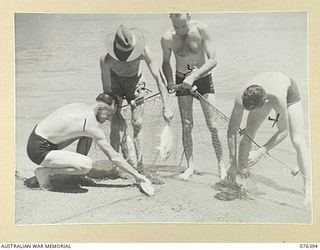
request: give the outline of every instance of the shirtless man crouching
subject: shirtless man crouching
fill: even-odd
[[[228,128],[228,142],[231,166],[228,171],[228,174],[234,181],[237,174],[248,176],[250,173],[247,167],[251,167],[256,163],[273,148],[285,139],[289,132],[292,143],[297,153],[297,157],[298,169],[293,169],[291,174],[295,176],[300,172],[303,177],[304,185],[305,202],[310,202],[311,190],[309,178],[308,163],[308,153],[304,135],[304,120],[300,94],[296,82],[286,75],[280,72],[264,72],[253,78],[243,89],[240,94],[236,97]],[[254,140],[257,130],[273,108],[277,113],[277,118],[275,120],[278,130],[263,146],[256,150],[250,152],[252,145],[252,138]],[[237,166],[235,138],[242,120],[244,110],[250,111],[247,118],[247,124],[239,146],[238,164]]]
[[[82,103],[75,103],[66,105],[56,110],[40,122],[33,130],[28,140],[27,151],[29,158],[35,163],[40,166],[34,171],[41,189],[53,190],[50,181],[50,176],[55,175],[85,175],[92,169],[92,160],[86,156],[88,150],[87,143],[91,144],[92,138],[110,160],[119,168],[133,176],[147,195],[153,195],[153,188],[150,181],[144,176],[140,174],[127,163],[110,145],[107,141],[103,130],[99,125],[112,118],[113,114],[117,111],[117,99],[111,94],[101,94],[96,98],[96,102],[92,107]],[[61,150],[69,145],[79,139],[78,147],[76,152]]]

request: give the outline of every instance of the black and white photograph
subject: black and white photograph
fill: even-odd
[[[127,13],[45,13],[17,12],[13,14],[14,27],[15,156],[14,225],[120,224],[141,223],[241,224],[313,224],[312,170],[309,113],[309,54],[308,11],[239,11],[235,12]]]

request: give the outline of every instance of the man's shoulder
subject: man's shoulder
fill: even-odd
[[[54,112],[51,114],[57,117],[66,117],[70,118],[72,122],[74,122],[85,113],[88,112],[89,108],[89,106],[83,103],[78,102],[72,103],[71,103],[64,105],[59,108]]]
[[[75,103],[66,104],[64,107],[67,109],[75,109],[84,110],[90,107],[87,104],[79,102],[73,102]]]
[[[207,26],[209,25],[201,21],[193,20],[194,21],[190,21],[190,23],[192,26],[193,27],[199,30],[199,31],[203,31],[208,29],[209,26]]]
[[[175,33],[173,28],[172,28],[168,30],[162,35],[161,40],[166,41],[172,41],[174,33]]]
[[[240,92],[236,94],[235,101],[235,105],[238,106],[243,106],[242,99],[242,97],[243,91],[240,91]]]
[[[108,53],[103,55],[100,57],[100,62],[103,63],[109,63],[117,61]]]

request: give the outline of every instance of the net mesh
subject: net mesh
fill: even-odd
[[[173,151],[169,158],[164,161],[160,159],[159,151],[160,139],[160,135],[166,124],[163,118],[162,109],[163,105],[160,97],[156,96],[146,101],[144,105],[143,126],[143,158],[144,166],[150,171],[161,176],[171,176],[181,173],[187,166],[182,141],[182,127],[177,100],[173,95],[169,99],[169,103],[174,115],[173,119],[170,125],[173,133],[173,140],[174,144]],[[227,167],[228,161],[226,156],[228,155],[227,138],[226,136],[228,123],[225,118],[220,113],[216,112],[217,118],[217,125],[219,133],[219,142],[211,139],[210,132],[206,124],[204,115],[201,107],[199,101],[193,100],[193,128],[192,132],[193,148],[193,160],[195,164],[195,168],[198,172],[209,173],[218,176],[218,161],[213,147],[213,143],[220,143],[222,150],[222,160]],[[106,168],[110,168],[111,163],[97,145],[93,143],[89,155],[93,161],[93,167],[101,169]],[[129,106],[123,107],[121,113],[127,122],[128,128],[128,133],[133,139],[133,129],[131,123],[131,111]],[[109,140],[110,128],[110,124],[105,122],[102,126],[107,139]]]
[[[172,96],[169,99],[169,103],[175,116],[171,123],[171,128],[173,132],[174,149],[170,157],[166,160],[162,161],[159,156],[160,134],[166,124],[163,118],[162,111],[162,103],[161,99],[158,95],[146,101],[144,105],[143,126],[143,160],[145,168],[152,173],[161,177],[168,177],[176,175],[182,172],[187,168],[187,164],[182,143],[182,130],[177,99]],[[193,104],[193,128],[192,132],[193,148],[193,159],[195,167],[199,174],[207,174],[219,177],[218,163],[213,144],[217,142],[221,144],[222,155],[221,159],[225,166],[229,166],[229,157],[227,138],[227,133],[229,117],[214,106],[210,105],[216,116],[216,121],[219,134],[219,139],[210,135],[199,100],[194,99]],[[256,188],[255,181],[259,176],[261,169],[261,165],[265,169],[275,172],[279,175],[286,176],[290,175],[291,166],[280,160],[280,159],[269,154],[257,163],[251,170],[252,178],[246,180],[242,180],[241,184],[246,186],[253,190]],[[89,153],[89,157],[93,160],[93,168],[101,170],[111,168],[112,164],[98,147],[94,143]],[[128,133],[133,139],[133,129],[131,123],[131,111],[128,105],[121,110],[122,115],[126,119],[128,127]],[[110,132],[110,124],[107,123],[102,125],[108,140]],[[258,149],[260,145],[253,141],[252,145],[252,149]],[[237,134],[237,144],[239,145],[241,135]]]

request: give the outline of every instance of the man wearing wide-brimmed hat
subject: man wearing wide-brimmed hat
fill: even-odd
[[[125,25],[120,25],[117,29],[115,33],[107,36],[106,43],[107,54],[101,57],[100,61],[103,89],[105,93],[111,92],[117,95],[121,106],[124,98],[130,104],[132,113],[132,123],[134,131],[134,142],[136,150],[138,163],[138,167],[143,171],[143,164],[142,159],[143,155],[142,142],[142,125],[144,105],[143,106],[144,97],[139,95],[139,89],[145,85],[141,79],[142,75],[140,71],[140,62],[145,61],[151,73],[157,84],[163,103],[163,115],[166,122],[170,122],[173,116],[167,102],[168,98],[167,90],[164,83],[161,81],[159,68],[152,57],[151,52],[146,44],[142,32],[138,29],[128,29]],[[119,152],[120,138],[120,128],[123,127],[123,119],[119,110],[112,120],[111,123],[110,144]]]

